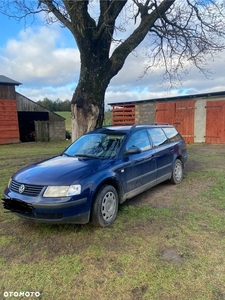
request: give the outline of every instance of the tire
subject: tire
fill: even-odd
[[[183,178],[183,166],[181,161],[179,160],[181,159],[176,159],[176,160],[173,167],[172,175],[170,180],[173,184],[177,184],[181,183],[181,182]]]
[[[113,223],[117,216],[118,208],[118,194],[116,190],[113,186],[109,185],[105,185],[100,188],[100,189],[97,194],[94,200],[94,201],[91,214],[91,221],[93,225],[101,227],[105,227],[110,225]]]

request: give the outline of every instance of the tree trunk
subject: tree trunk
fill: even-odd
[[[99,114],[99,109],[97,105],[95,105],[91,104],[89,110],[84,112],[83,108],[77,106],[77,104],[73,104],[71,105],[72,119],[72,141],[74,141],[81,136],[87,132],[91,131],[92,130],[96,127]]]
[[[101,72],[102,68],[102,65],[107,65],[102,62],[100,67],[95,61],[94,70],[90,65],[87,67],[81,67],[81,72],[79,82],[74,93],[72,100],[71,108],[72,118],[72,142],[84,134],[98,127],[102,126],[104,118],[104,102],[105,92],[107,87],[110,80],[107,77],[107,73],[104,71]]]

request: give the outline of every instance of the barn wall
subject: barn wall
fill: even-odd
[[[18,117],[17,116],[16,104],[15,100],[11,100],[5,99],[6,100],[0,99],[0,144],[16,143],[20,142],[19,137]]]
[[[65,140],[65,121],[63,121],[64,123],[63,125],[62,121],[55,121],[53,120],[49,122],[49,137],[50,141],[59,140]]]
[[[20,142],[19,137],[19,131],[18,120],[16,104],[16,100],[15,86],[11,85],[0,85],[0,144],[16,143]]]
[[[18,93],[16,93],[17,109],[19,111],[33,111],[49,112],[48,110],[43,107],[39,105],[33,101],[22,95]]]
[[[194,142],[197,143],[205,142],[206,128],[206,108],[205,110],[207,100],[205,99],[197,99],[195,103],[195,107],[194,126],[194,133],[195,139],[194,137]]]
[[[224,144],[225,142],[225,100],[219,100],[215,101],[207,101],[206,106],[206,134],[205,138],[207,143],[211,143]]]
[[[48,142],[49,140],[49,121],[34,121],[35,129],[35,141],[44,142]]]
[[[136,123],[142,124],[146,124],[150,123],[155,122],[155,109],[156,111],[155,103],[142,103],[140,104],[136,104],[135,111],[135,123],[138,124]]]
[[[219,95],[213,94],[207,94],[199,96],[193,95],[193,97],[171,99],[149,100],[133,102],[132,105],[135,105],[135,124],[145,124],[155,122],[165,122],[175,126],[183,136],[187,143],[200,143],[204,142],[209,143],[225,143],[225,92],[221,92]],[[122,113],[119,118],[122,125],[124,121]],[[132,104],[128,102],[123,104],[124,108]],[[113,103],[113,115],[114,113],[114,109],[118,105]]]
[[[15,100],[16,98],[15,86],[13,85],[4,85],[0,84],[0,99],[8,99]]]
[[[174,126],[182,135],[186,142],[187,143],[193,143],[194,141],[194,120],[195,104],[195,100],[189,100],[187,101],[174,101],[158,103],[156,105],[156,122],[165,122]]]
[[[194,142],[219,143],[225,143],[225,101],[223,97],[209,97],[205,98],[201,98],[196,101],[195,122],[195,138]]]
[[[49,135],[48,140],[50,141],[57,140],[65,140],[65,119],[62,117],[54,113],[49,111],[43,107],[33,101],[18,93],[16,93],[17,103],[17,110],[19,111],[36,112],[43,112],[48,113],[49,118],[48,119],[48,125],[49,127],[48,131]],[[43,137],[44,129],[47,125],[46,120],[34,120],[43,122],[43,124],[39,123],[35,123],[37,124],[38,136],[37,138],[39,141],[47,139],[46,134],[46,132]]]

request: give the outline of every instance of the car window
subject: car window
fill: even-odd
[[[114,158],[117,154],[121,145],[124,135],[118,134],[102,134],[96,133],[98,134],[88,134],[83,136],[76,141],[68,147],[64,154],[70,156],[76,156],[106,158]]]
[[[176,141],[181,139],[181,137],[177,130],[173,127],[169,127],[167,128],[163,128],[163,130],[168,138],[169,138],[170,141]]]
[[[152,128],[148,129],[148,131],[152,139],[153,143],[153,144],[155,147],[158,146],[165,144],[168,140],[165,134],[161,128]]]
[[[148,135],[146,131],[147,130],[141,130],[134,132],[130,137],[126,145],[126,152],[129,148],[134,147],[136,147],[140,149],[141,151],[145,151],[150,149],[151,147]]]

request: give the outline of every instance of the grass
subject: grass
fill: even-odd
[[[164,183],[126,202],[120,207],[118,216],[113,225],[107,228],[96,228],[89,224],[83,225],[51,225],[28,222],[10,213],[6,213],[0,206],[0,245],[1,249],[0,260],[0,299],[4,298],[4,292],[39,292],[43,300],[59,300],[63,299],[86,300],[92,299],[105,300],[137,300],[141,299],[154,300],[219,300],[225,299],[225,264],[224,260],[225,246],[225,145],[189,145],[189,159],[183,182],[178,187],[168,183]],[[29,143],[0,146],[0,190],[3,191],[12,173],[18,169],[28,164],[60,153],[70,142],[66,141],[58,143]],[[14,296],[9,299],[26,299]]]

